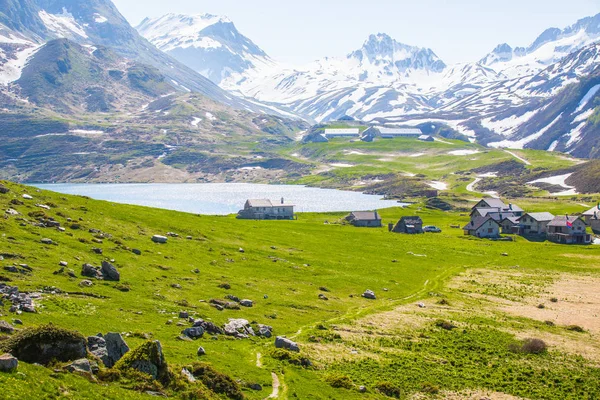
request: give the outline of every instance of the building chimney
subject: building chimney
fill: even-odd
[[[284,204],[284,199],[282,196],[281,200],[281,204]]]
[[[509,203],[509,210],[512,210],[513,208],[513,207],[512,203]]]

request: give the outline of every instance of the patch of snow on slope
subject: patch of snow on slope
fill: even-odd
[[[592,108],[578,115],[574,118],[573,122],[576,123],[580,122],[585,121],[594,113],[595,109]]]
[[[101,15],[96,13],[95,15],[94,13],[94,18],[95,22],[99,24],[105,23],[109,20],[107,18]]]
[[[47,29],[62,37],[73,37],[74,34],[87,39],[88,37],[85,31],[76,21],[72,14],[69,13],[64,7],[61,14],[50,14],[43,10],[38,13],[39,16]]]
[[[554,140],[556,141],[553,141],[547,150],[547,151],[552,152],[554,152],[558,145],[559,141],[558,140]]]
[[[32,46],[34,47],[25,48],[18,52],[15,59],[10,59],[2,65],[0,65],[0,85],[6,85],[19,79],[20,79],[23,68],[26,66],[28,60],[39,50],[40,46]]]
[[[584,127],[587,123],[587,121],[583,121],[585,122],[580,123],[577,127],[567,134],[570,138],[566,146],[569,147],[574,144],[581,140],[581,132]]]
[[[430,181],[432,182],[428,182],[427,185],[437,190],[443,191],[448,189],[448,184],[444,182],[438,181]]]
[[[525,145],[534,141],[538,139],[544,135],[552,126],[556,124],[561,117],[562,113],[549,124],[538,132],[520,140],[515,141],[507,140],[502,141],[498,142],[489,143],[488,145],[489,147],[498,148],[523,149]]]
[[[195,127],[199,126],[198,125],[202,120],[201,118],[195,117],[194,117],[192,122],[191,120],[191,125]]]
[[[591,99],[600,89],[600,84],[597,84],[591,88],[581,100],[578,107],[575,111],[575,113],[577,113],[583,110],[583,109],[586,105]]]
[[[472,155],[480,153],[480,151],[476,150],[454,150],[456,151],[452,151],[448,152],[449,155],[458,156],[465,156]]]
[[[538,179],[527,183],[531,184],[540,183],[545,183],[560,186],[566,189],[566,190],[560,192],[554,193],[550,193],[550,195],[555,196],[562,196],[577,195],[578,193],[575,187],[566,184],[566,180],[573,174],[571,173],[567,174]]]
[[[516,129],[524,123],[530,120],[539,110],[535,110],[522,114],[524,115],[518,116],[513,115],[510,117],[502,120],[494,121],[490,118],[488,118],[481,120],[481,125],[489,130],[505,136],[509,136],[513,134]]]
[[[206,112],[205,115],[208,120],[212,121],[216,121],[217,119],[212,113],[208,112]]]
[[[527,165],[532,165],[530,162],[522,157],[519,156],[513,152],[506,150],[504,151],[520,161]]]

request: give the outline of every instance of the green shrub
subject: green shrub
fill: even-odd
[[[396,385],[390,382],[384,381],[382,382],[378,382],[375,386],[376,389],[381,393],[389,397],[398,398],[400,398],[401,394],[401,389]]]
[[[428,382],[422,385],[421,392],[428,394],[438,394],[440,390],[438,386],[432,384]]]
[[[354,383],[352,381],[347,375],[337,374],[331,374],[333,375],[328,375],[325,379],[326,382],[331,386],[335,388],[340,388],[351,389],[354,387]]]
[[[528,338],[521,342],[513,343],[509,345],[509,350],[517,353],[532,354],[542,354],[547,352],[547,345],[543,340],[539,339],[532,338]]]
[[[570,325],[566,327],[567,330],[581,333],[585,332],[585,329],[582,327],[578,325]]]
[[[448,330],[452,330],[456,328],[456,325],[455,325],[448,321],[442,320],[437,320],[435,323],[436,326],[443,329]]]
[[[240,400],[244,398],[244,396],[238,383],[228,376],[215,370],[211,365],[206,363],[196,362],[187,368],[195,378],[202,382],[204,385],[215,393],[225,395],[228,399]]]

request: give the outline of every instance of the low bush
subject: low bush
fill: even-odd
[[[352,381],[347,375],[337,374],[333,374],[326,376],[325,381],[331,386],[335,388],[340,388],[351,389],[354,387],[354,383]]]
[[[436,326],[443,329],[448,330],[452,330],[456,328],[457,328],[457,326],[448,321],[442,320],[437,320],[435,323]]]
[[[239,400],[244,399],[244,396],[238,383],[229,376],[219,372],[213,368],[210,364],[197,362],[187,367],[187,368],[195,378],[202,382],[205,386],[214,392],[225,396],[230,399]]]
[[[567,330],[576,332],[581,333],[585,332],[585,329],[582,327],[578,325],[570,325],[566,327]]]
[[[517,353],[532,354],[542,354],[547,352],[547,344],[543,340],[534,338],[529,338],[519,342],[510,344],[509,347],[510,350]]]
[[[400,398],[401,394],[401,389],[396,385],[390,382],[384,381],[382,382],[378,382],[375,386],[376,389],[381,393],[389,397],[398,398]]]

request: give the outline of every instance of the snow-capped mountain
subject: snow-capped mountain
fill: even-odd
[[[158,48],[218,84],[235,73],[242,73],[249,69],[271,65],[274,63],[265,53],[249,39],[240,33],[231,20],[226,17],[221,17],[209,14],[195,15],[186,15],[168,14],[159,18],[153,19],[146,18],[136,29],[143,36]]]
[[[487,66],[509,77],[520,77],[534,74],[581,48],[600,40],[600,13],[598,15],[581,19],[571,26],[564,29],[550,28],[546,30],[528,47],[519,47],[513,48],[506,43],[498,45],[493,51],[480,60],[480,64]]]

